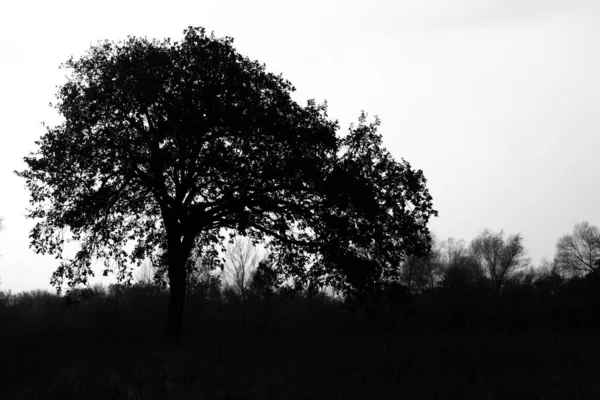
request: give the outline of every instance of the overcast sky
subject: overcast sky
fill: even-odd
[[[66,74],[57,67],[71,55],[77,56],[101,39],[121,40],[128,35],[180,40],[186,26],[202,26],[220,36],[232,36],[238,52],[265,63],[269,71],[282,74],[298,88],[294,98],[303,104],[310,98],[329,103],[330,117],[338,119],[344,132],[363,110],[381,118],[384,143],[395,157],[404,158],[425,174],[439,214],[429,225],[440,239],[455,237],[469,241],[484,228],[522,234],[535,265],[542,257],[553,258],[556,239],[572,230],[573,224],[585,220],[600,226],[600,51],[600,2],[593,0],[434,0],[306,1],[299,2],[267,1],[103,1],[87,7],[84,1],[6,1],[0,14],[0,211],[7,229],[0,234],[0,288],[16,291],[49,287],[50,276],[58,262],[51,257],[36,256],[28,247],[28,233],[34,222],[24,219],[29,195],[20,179],[11,172],[25,168],[22,158],[35,148],[34,141],[44,133],[41,121],[53,124],[61,119],[49,105]]]

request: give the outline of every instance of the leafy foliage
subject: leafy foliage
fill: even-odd
[[[299,286],[332,285],[345,290],[375,286],[380,279],[396,275],[398,266],[406,254],[425,254],[429,246],[428,219],[435,214],[422,171],[414,170],[406,161],[396,162],[382,145],[378,119],[369,124],[365,113],[345,137],[337,137],[338,122],[328,120],[326,104],[298,105],[289,97],[294,88],[289,81],[266,71],[264,66],[235,52],[232,38],[217,38],[200,28],[187,28],[181,42],[130,37],[123,42],[101,42],[79,59],[70,59],[62,66],[70,71],[68,82],[59,89],[56,108],[66,121],[48,129],[37,143],[38,150],[25,158],[28,168],[20,173],[31,193],[31,209],[28,216],[38,221],[31,233],[31,245],[38,253],[53,254],[62,261],[51,280],[59,291],[66,282],[71,288],[89,281],[93,259],[105,260],[105,275],[112,271],[120,281],[132,281],[131,266],[150,256],[163,258],[171,290],[170,313],[181,319],[188,259],[193,248],[199,246],[214,258],[223,239],[223,229],[237,230],[256,241],[263,240],[274,255],[279,272]],[[73,257],[64,257],[63,250],[67,241],[77,241],[81,247]]]

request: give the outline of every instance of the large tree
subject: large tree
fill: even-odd
[[[131,280],[131,265],[158,251],[167,265],[170,291],[168,329],[176,334],[180,331],[186,288],[186,264],[192,248],[201,248],[214,257],[224,238],[219,234],[226,228],[250,235],[255,240],[266,239],[280,273],[295,279],[298,284],[322,285],[331,283],[354,285],[380,278],[383,272],[396,270],[404,254],[427,252],[429,244],[428,218],[435,214],[422,172],[413,170],[407,162],[398,162],[382,147],[377,120],[369,125],[364,114],[345,137],[335,136],[339,125],[327,118],[326,106],[310,101],[304,107],[291,100],[292,83],[266,71],[264,66],[235,52],[232,38],[217,38],[200,28],[187,28],[181,42],[162,41],[131,37],[122,42],[103,42],[92,47],[82,58],[67,60],[68,80],[58,91],[56,107],[65,122],[49,128],[37,143],[38,151],[25,158],[28,168],[16,174],[24,178],[32,196],[29,217],[38,220],[31,233],[31,245],[37,252],[54,254],[62,260],[51,280],[55,286],[87,284],[94,258],[105,260],[105,274],[113,270],[119,280]],[[62,258],[65,240],[75,240],[80,246],[75,256]],[[361,275],[348,265],[367,265],[369,272]]]
[[[595,271],[598,267],[597,260],[600,260],[600,230],[599,228],[584,221],[575,225],[572,234],[561,237],[556,244],[555,264],[559,270],[569,276],[585,274]]]

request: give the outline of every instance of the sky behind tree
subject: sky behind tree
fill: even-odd
[[[122,40],[129,35],[180,40],[186,26],[202,26],[219,36],[233,36],[237,51],[266,65],[268,72],[281,73],[298,89],[293,98],[303,104],[310,98],[328,101],[330,118],[338,119],[343,133],[363,110],[382,119],[381,130],[385,145],[397,159],[403,158],[424,172],[439,215],[429,225],[439,239],[462,238],[469,241],[485,228],[523,234],[525,246],[536,265],[542,257],[553,258],[558,237],[571,232],[573,225],[584,220],[599,226],[600,170],[597,159],[600,146],[600,56],[596,50],[600,37],[600,3],[589,0],[477,0],[383,1],[307,1],[284,4],[276,1],[179,1],[163,2],[110,0],[88,7],[77,1],[31,2],[8,2],[0,17],[0,43],[2,50],[0,69],[0,211],[7,229],[0,234],[0,287],[16,291],[49,287],[49,278],[59,261],[36,255],[28,247],[28,234],[34,222],[24,219],[29,198],[23,181],[11,172],[24,169],[23,157],[35,149],[34,143],[44,132],[42,120],[51,125],[61,122],[58,113],[49,106],[66,72],[57,68],[72,55],[77,57],[101,39]]]

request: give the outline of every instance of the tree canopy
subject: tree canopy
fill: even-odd
[[[30,235],[32,248],[39,253],[53,254],[62,261],[51,279],[56,288],[88,283],[93,259],[105,260],[105,273],[114,272],[120,281],[131,281],[131,266],[150,254],[162,253],[167,263],[170,288],[169,329],[179,330],[184,305],[186,262],[193,247],[199,247],[216,257],[224,229],[233,229],[267,243],[272,252],[277,270],[300,285],[322,286],[328,284],[343,289],[366,287],[395,274],[405,255],[427,253],[430,239],[426,223],[435,212],[422,171],[395,160],[382,145],[378,119],[368,124],[365,113],[344,137],[337,135],[338,123],[328,119],[326,105],[310,101],[303,107],[291,99],[292,83],[265,70],[265,66],[235,52],[232,38],[208,36],[202,28],[187,28],[181,42],[131,37],[121,42],[104,41],[92,47],[79,59],[70,58],[62,67],[69,71],[68,81],[59,89],[55,106],[65,122],[47,129],[37,144],[37,151],[24,158],[28,169],[16,173],[25,179],[31,194],[29,217],[37,221]],[[71,239],[80,245],[75,256],[63,258],[64,244]]]
[[[586,274],[597,270],[600,259],[600,229],[596,226],[592,225],[584,221],[575,225],[573,229],[573,234],[563,236],[557,241],[556,248],[555,263],[560,271],[568,275],[577,275]]]
[[[512,235],[505,238],[503,230],[497,233],[486,229],[480,235],[473,239],[471,246],[471,251],[473,255],[488,274],[498,293],[502,289],[509,275],[516,270],[523,267],[529,263],[523,243],[523,239],[520,234]]]

